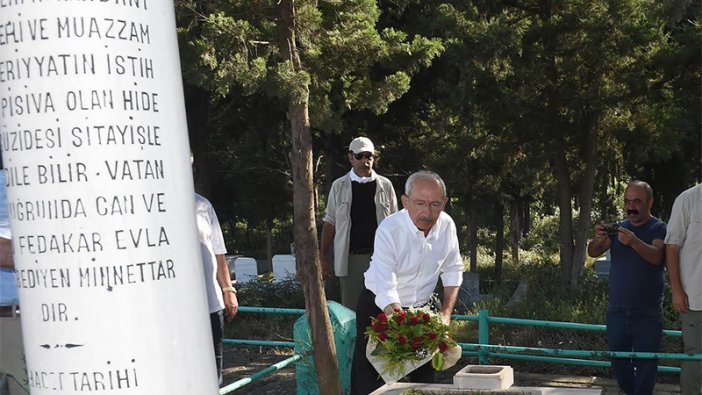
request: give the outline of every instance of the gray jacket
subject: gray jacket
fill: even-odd
[[[348,173],[333,182],[328,198],[323,221],[335,226],[334,247],[334,268],[336,276],[348,276],[348,262],[351,221],[350,215],[352,196],[351,178]],[[378,225],[386,217],[397,211],[397,199],[391,182],[387,178],[377,174],[375,195],[376,215]]]

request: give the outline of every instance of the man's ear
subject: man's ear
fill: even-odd
[[[408,207],[408,200],[409,198],[404,194],[402,195],[401,196],[401,201],[404,209]]]

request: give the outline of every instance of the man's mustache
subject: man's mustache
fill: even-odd
[[[417,218],[419,222],[420,221],[427,222],[431,222],[433,220],[432,217],[428,216],[421,216]]]
[[[629,209],[625,212],[627,212],[627,215],[638,215],[639,213],[639,211],[635,209]]]

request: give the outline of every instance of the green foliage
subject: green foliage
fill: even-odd
[[[536,213],[532,218],[532,226],[528,236],[521,243],[522,248],[527,251],[533,251],[547,255],[552,254],[557,254],[559,249],[559,243],[558,239],[559,229],[559,217],[556,215],[545,215]]]
[[[292,277],[290,277],[274,283],[268,278],[259,279],[242,284],[238,288],[238,297],[240,304],[250,306],[274,307],[287,308],[305,308],[304,298],[299,281]]]
[[[279,97],[285,102],[297,105],[303,104],[307,100],[308,94],[308,87],[310,83],[310,75],[305,71],[297,71],[289,60],[276,65],[270,83],[269,92],[273,92],[275,96]]]
[[[299,104],[309,88],[310,122],[315,134],[315,156],[323,156],[328,179],[336,169],[327,136],[338,136],[345,144],[352,135],[367,134],[384,145],[381,171],[399,185],[409,173],[423,167],[438,171],[445,179],[455,212],[462,209],[464,223],[477,223],[486,228],[478,243],[494,250],[496,211],[515,202],[531,201],[532,231],[521,242],[521,259],[538,264],[552,260],[554,252],[560,251],[558,232],[574,235],[578,222],[560,224],[552,215],[560,202],[571,202],[564,218],[592,202],[592,214],[581,211],[594,221],[620,216],[621,183],[635,177],[650,181],[655,192],[657,216],[666,218],[674,196],[699,178],[701,117],[699,99],[701,25],[698,0],[666,2],[644,0],[547,2],[540,8],[497,2],[440,0],[373,1],[369,0],[297,1],[296,40],[303,69],[297,70],[279,52],[279,5],[273,0],[202,1],[179,0],[175,1],[185,88],[195,87],[208,93],[202,101],[210,104],[189,110],[192,140],[211,154],[213,185],[228,186],[212,191],[216,209],[223,208],[222,222],[230,221],[237,239],[229,244],[254,249],[271,225],[276,237],[291,238],[286,226],[292,213],[286,115],[288,100]],[[587,169],[597,168],[592,197],[585,194]],[[555,169],[567,172],[557,184]],[[479,208],[471,219],[467,214],[474,203]],[[587,152],[594,145],[594,159]]]
[[[279,282],[273,283],[271,278],[261,278],[237,286],[237,297],[240,305],[247,306],[289,308],[305,308],[304,294],[298,281],[293,278],[287,278]],[[253,313],[240,313],[233,320],[225,326],[225,337],[234,338],[241,338],[292,341],[294,322],[300,317],[297,315]]]

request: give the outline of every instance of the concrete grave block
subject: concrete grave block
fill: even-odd
[[[454,385],[459,389],[492,390],[505,390],[510,388],[514,383],[514,374],[511,366],[493,365],[468,365],[455,374],[454,379]]]

